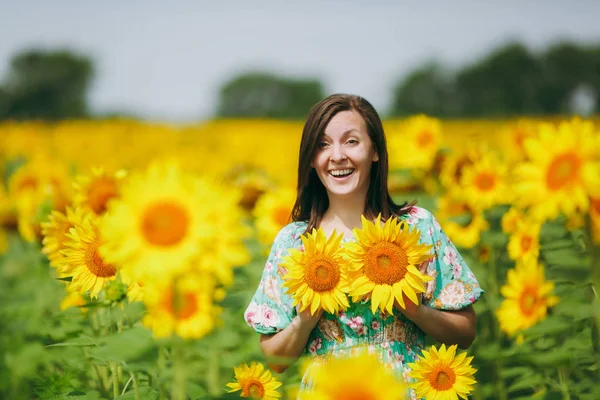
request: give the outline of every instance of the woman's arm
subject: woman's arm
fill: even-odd
[[[288,326],[276,334],[268,335],[262,334],[260,338],[261,349],[267,358],[288,358],[290,362],[285,365],[268,363],[269,368],[279,373],[285,371],[289,365],[295,361],[302,353],[307,343],[310,334],[318,322],[323,313],[323,309],[315,315],[311,316],[309,310],[307,309],[296,315]]]
[[[457,344],[459,348],[466,349],[471,345],[476,336],[476,315],[472,306],[470,305],[464,309],[455,311],[445,311],[431,308],[422,304],[416,306],[406,298],[405,301],[407,309],[401,310],[406,317],[410,319],[422,330],[428,335],[440,342],[450,345]]]

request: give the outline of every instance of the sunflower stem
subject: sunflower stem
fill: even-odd
[[[593,295],[592,299],[594,314],[593,316],[595,324],[595,329],[592,329],[592,344],[594,349],[597,350],[600,346],[600,341],[598,333],[600,330],[600,298],[598,292],[600,289],[600,246],[594,245],[592,230],[592,223],[590,215],[588,213],[586,220],[586,244],[591,256],[591,270],[590,272],[591,288]]]
[[[490,275],[492,279],[488,280],[488,284],[491,289],[492,297],[497,298],[501,296],[498,282],[504,281],[504,277],[500,277],[497,264],[497,254],[495,246],[490,246],[490,265],[491,273]],[[502,377],[503,361],[499,359],[495,360],[494,376],[495,374],[496,395],[499,400],[507,400],[507,396],[504,380]],[[499,342],[502,340],[502,332],[497,319],[494,319],[494,312],[491,313],[495,328],[494,333],[494,341]]]
[[[133,372],[132,375],[134,388],[135,396],[135,400],[139,400],[141,399],[139,389],[139,382],[137,376],[135,372]]]
[[[559,383],[561,392],[563,395],[563,400],[569,400],[571,399],[567,380],[568,380],[568,371],[563,367],[559,367],[558,369]]]
[[[158,354],[157,367],[158,372],[156,381],[157,381],[159,392],[159,399],[164,400],[168,397],[166,392],[164,383],[162,379],[166,371],[166,349],[164,345],[160,345]]]
[[[175,338],[173,345],[172,361],[173,363],[173,381],[171,395],[172,393],[171,400],[187,400],[186,391],[187,371],[185,359],[185,342],[180,338]]]
[[[216,349],[211,349],[210,354],[210,360],[208,365],[207,382],[209,394],[214,395],[218,395],[222,392],[219,385],[219,369],[220,371],[219,354]]]
[[[112,362],[111,365],[112,387],[113,385],[113,398],[117,398],[119,395],[119,382],[118,377],[117,364],[114,362]]]

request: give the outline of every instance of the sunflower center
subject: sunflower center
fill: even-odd
[[[244,397],[248,397],[258,399],[262,399],[265,391],[264,387],[261,382],[254,379],[247,382],[243,385],[241,396]]]
[[[284,226],[288,223],[290,215],[290,211],[288,208],[282,207],[278,207],[275,211],[274,215],[274,219],[279,226]]]
[[[538,307],[539,299],[537,295],[537,291],[533,288],[526,288],[523,292],[520,299],[520,304],[521,310],[524,314],[529,315],[533,314]]]
[[[114,180],[104,178],[106,179],[99,179],[90,186],[88,190],[88,205],[98,216],[106,212],[108,201],[118,195],[118,188]]]
[[[558,190],[567,185],[577,180],[579,174],[579,170],[581,166],[581,161],[577,155],[573,153],[565,153],[554,158],[550,164],[547,175],[547,185],[552,190]]]
[[[424,148],[428,146],[433,140],[433,135],[431,131],[427,130],[422,130],[419,134],[417,138],[417,143],[420,148]]]
[[[340,270],[331,258],[323,256],[316,256],[308,262],[305,271],[305,278],[308,286],[315,291],[320,292],[326,292],[334,289],[340,280]]]
[[[101,256],[99,255],[98,251],[99,243],[95,242],[90,244],[87,250],[85,259],[88,270],[94,275],[101,278],[106,278],[114,276],[116,273],[116,268],[112,265],[105,263]]]
[[[164,304],[165,308],[170,314],[174,315],[177,320],[185,320],[197,313],[198,309],[196,295],[193,293],[174,293],[172,290],[165,295]]]
[[[524,252],[526,252],[530,250],[532,246],[533,242],[533,238],[532,237],[528,235],[524,235],[521,239],[521,247]]]
[[[178,244],[185,236],[189,228],[189,215],[183,207],[174,203],[163,202],[154,204],[147,209],[142,220],[141,228],[144,236],[148,242],[154,245],[167,247]]]
[[[20,181],[16,187],[18,193],[19,192],[27,190],[34,190],[38,188],[40,184],[39,180],[34,176],[26,176]]]
[[[486,172],[488,173],[482,173],[478,174],[475,180],[475,185],[482,191],[487,191],[492,189],[495,185],[496,178],[494,174],[492,173]]]
[[[437,391],[444,391],[452,388],[456,380],[456,376],[454,371],[448,366],[444,365],[440,365],[433,370],[429,376],[429,381],[432,387]]]
[[[365,274],[371,281],[377,284],[387,284],[392,285],[404,278],[409,264],[408,257],[405,251],[398,245],[394,243],[381,241],[374,244],[367,252],[365,259]]]

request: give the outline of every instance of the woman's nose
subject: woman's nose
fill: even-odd
[[[334,145],[332,146],[332,150],[331,159],[334,161],[342,161],[346,159],[346,156],[341,145]]]

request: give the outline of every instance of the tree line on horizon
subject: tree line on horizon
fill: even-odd
[[[399,117],[421,113],[443,118],[499,118],[525,116],[563,115],[600,112],[600,44],[584,45],[571,42],[559,42],[540,52],[533,52],[521,43],[512,42],[494,49],[482,58],[453,71],[438,62],[425,63],[407,74],[399,77],[392,89],[392,103],[389,110],[381,110],[384,117]],[[46,51],[33,49],[20,52],[11,59],[8,73],[0,82],[0,120],[55,120],[79,118],[104,118],[127,115],[121,112],[100,115],[93,112],[88,104],[88,94],[95,75],[94,63],[89,57],[68,51]],[[253,118],[304,119],[311,106],[327,95],[324,83],[316,77],[292,78],[266,71],[248,71],[233,77],[220,87],[214,118]]]

